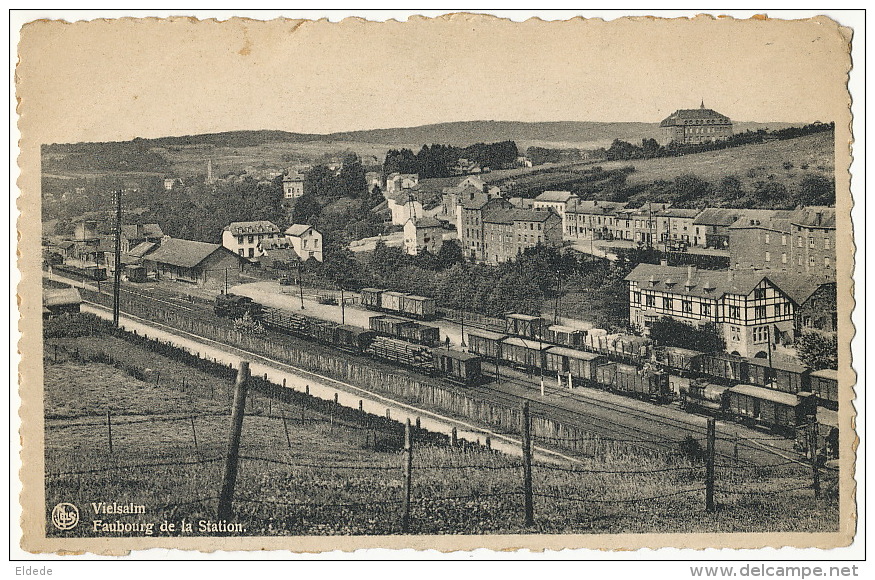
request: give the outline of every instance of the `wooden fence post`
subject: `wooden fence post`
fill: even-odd
[[[706,511],[711,512],[715,512],[714,493],[714,466],[715,450],[716,428],[714,418],[708,418],[707,423],[706,469]]]
[[[110,454],[114,453],[113,452],[112,432],[111,413],[109,408],[107,408],[106,415],[107,424],[108,440],[108,449]]]
[[[527,400],[523,405],[522,410],[522,423],[521,427],[522,439],[523,466],[524,508],[525,526],[529,527],[534,525],[533,501],[532,468],[531,426],[529,404]]]
[[[280,412],[283,424],[288,447],[291,448],[290,436],[284,410],[280,407]]]
[[[820,476],[818,462],[817,423],[815,419],[809,426],[809,449],[810,453],[813,482],[814,496],[819,499],[821,494]]]
[[[192,431],[195,451],[196,456],[199,456],[199,449],[194,420],[194,416],[190,416],[190,423]]]
[[[451,446],[455,448],[458,444],[458,437],[457,428],[453,427],[451,431]]]
[[[402,524],[402,531],[405,533],[409,532],[410,522],[410,508],[412,489],[412,465],[413,455],[411,435],[411,423],[409,417],[405,423],[404,442],[404,494]]]
[[[237,472],[240,438],[244,416],[246,399],[249,377],[249,361],[241,361],[235,385],[234,398],[230,428],[228,448],[223,479],[223,483],[219,501],[218,516],[219,520],[228,520],[232,514],[232,504]]]

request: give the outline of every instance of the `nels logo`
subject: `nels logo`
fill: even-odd
[[[79,521],[79,512],[77,507],[70,503],[58,503],[53,509],[51,515],[51,519],[54,526],[60,530],[69,530],[75,528]]]

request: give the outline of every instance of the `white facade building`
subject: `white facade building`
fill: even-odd
[[[281,237],[279,228],[270,221],[254,221],[252,222],[234,222],[224,229],[222,237],[222,245],[236,254],[245,258],[257,258],[259,254],[258,246],[261,241],[267,239],[273,239]]]
[[[312,258],[320,262],[323,262],[323,251],[322,234],[310,225],[304,224],[294,224],[285,231],[285,236],[290,242],[293,248],[302,261]]]

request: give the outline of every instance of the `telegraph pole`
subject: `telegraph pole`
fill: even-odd
[[[345,303],[344,290],[342,285],[340,285],[341,297],[341,302],[340,300],[341,305],[342,323],[343,324],[345,324]]]
[[[298,274],[298,278],[299,292],[300,298],[301,310],[305,309],[304,303],[303,290],[303,283],[301,271],[301,263],[300,258],[297,264]]]
[[[121,277],[121,267],[120,263],[121,249],[121,234],[122,204],[121,200],[122,192],[121,188],[115,191],[116,211],[115,236],[114,261],[114,276],[113,299],[113,326],[119,327],[119,318],[120,314],[119,305]]]

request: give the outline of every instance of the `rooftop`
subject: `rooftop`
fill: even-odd
[[[223,250],[235,256],[232,252],[224,249],[221,245],[175,238],[171,238],[164,241],[160,247],[148,256],[147,260],[187,268],[195,267],[216,251]]]
[[[559,202],[567,203],[571,199],[575,197],[570,191],[545,191],[535,198],[536,201]]]
[[[660,127],[668,127],[678,125],[683,125],[685,120],[713,120],[718,122],[715,124],[731,124],[731,120],[726,116],[716,112],[712,109],[706,108],[703,102],[700,107],[696,109],[683,109],[677,110],[666,118],[660,123]]]
[[[248,222],[233,222],[226,228],[233,235],[257,234],[268,233],[279,233],[279,228],[271,222],[267,221],[252,221]]]
[[[302,235],[307,231],[313,227],[307,224],[294,224],[285,230],[285,234],[288,236],[293,236],[298,237]]]

